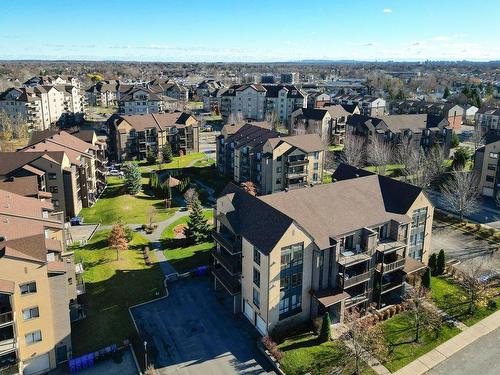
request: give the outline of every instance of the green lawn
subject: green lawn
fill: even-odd
[[[414,338],[415,332],[411,323],[408,313],[401,313],[381,323],[384,332],[384,336],[389,348],[389,353],[384,365],[392,372],[393,372],[403,367],[422,355],[428,352],[460,332],[458,328],[443,324],[441,332],[437,338],[433,333],[426,332],[421,334],[421,343],[414,342]]]
[[[340,340],[318,344],[315,334],[309,333],[294,336],[286,340],[278,346],[283,353],[283,357],[281,363],[281,367],[287,375],[301,375],[309,372],[314,375],[328,375],[334,367],[343,367],[342,364],[348,358],[352,358],[350,351]],[[367,375],[376,374],[371,368],[367,367],[363,370],[363,374]],[[351,374],[353,369],[350,365],[349,367],[344,369],[344,374]]]
[[[201,159],[207,159],[206,154],[200,152],[195,153],[190,153],[183,156],[179,156],[173,157],[171,163],[165,163],[161,164],[161,169],[166,169],[185,168],[192,162]],[[152,170],[158,170],[158,164],[148,164],[147,161],[142,161],[138,163],[141,172],[148,172]]]
[[[343,150],[344,146],[345,145],[332,145],[328,146],[328,151],[333,152],[339,152]]]
[[[189,247],[183,239],[174,239],[174,228],[178,225],[187,223],[188,216],[183,216],[174,222],[164,230],[161,236],[165,250],[164,251],[165,256],[178,272],[182,273],[190,271],[195,268],[204,265],[208,265],[210,260],[210,251],[214,245],[212,241],[210,241]],[[210,221],[213,217],[213,210],[204,210],[204,216]]]
[[[387,166],[386,164],[386,169],[385,174],[388,176],[397,177],[401,175],[401,171],[403,167],[403,165],[399,164],[388,164]],[[376,166],[368,166],[363,169],[370,171],[371,172],[377,173],[378,169]]]
[[[120,344],[135,332],[134,326],[129,314],[128,307],[156,298],[164,293],[162,272],[158,264],[151,266],[145,265],[141,249],[148,244],[148,240],[139,234],[135,233],[128,250],[120,252],[120,260],[116,261],[116,251],[107,247],[107,236],[109,232],[105,230],[97,232],[85,247],[75,248],[75,260],[83,262],[85,270],[83,275],[86,286],[86,294],[82,295],[87,312],[87,317],[83,320],[74,323],[72,328],[73,346],[73,353],[77,355],[96,350],[113,343]]]
[[[432,297],[434,304],[447,313],[447,314],[469,326],[470,326],[476,323],[480,320],[493,313],[497,309],[489,309],[486,304],[477,307],[472,315],[468,314],[468,307],[467,297],[463,289],[450,278],[448,277],[440,276],[431,278],[431,283]],[[500,305],[500,296],[493,297],[499,307]]]
[[[83,208],[79,215],[84,217],[86,223],[90,223],[113,224],[121,220],[124,223],[140,224],[148,222],[148,210],[151,206],[155,208],[155,222],[164,221],[173,215],[175,209],[164,209],[164,200],[151,196],[147,195],[142,192],[134,196],[128,194],[124,191],[123,186],[124,180],[111,176],[108,180],[108,185],[105,191],[92,208]],[[148,184],[146,179],[142,184]]]

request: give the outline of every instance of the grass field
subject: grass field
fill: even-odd
[[[314,375],[328,375],[332,373],[332,369],[337,367],[343,369],[343,374],[352,374],[353,367],[352,364],[345,366],[346,359],[352,358],[349,350],[341,341],[337,340],[330,342],[318,343],[316,335],[309,333],[304,333],[289,338],[279,345],[280,350],[284,353],[280,365],[284,372],[288,375],[301,375],[306,373],[310,373]],[[366,365],[362,373],[365,375],[371,375],[376,373]]]
[[[465,325],[470,326],[496,311],[499,308],[494,309],[489,309],[485,302],[476,308],[473,314],[469,314],[468,311],[469,306],[467,297],[463,289],[450,278],[441,276],[439,277],[432,277],[431,282],[432,298],[435,305],[452,317],[464,323]],[[497,306],[500,306],[500,296],[492,297],[492,299],[496,302]]]
[[[408,313],[401,313],[381,323],[384,333],[384,337],[387,343],[389,350],[389,354],[384,364],[391,372],[393,372],[403,367],[417,358],[433,349],[442,343],[446,341],[460,332],[459,328],[453,327],[449,327],[444,323],[440,335],[436,337],[434,333],[426,332],[421,334],[421,342],[418,343],[414,341],[415,336],[415,332]]]
[[[113,224],[121,220],[123,223],[140,224],[148,222],[148,210],[151,206],[155,208],[155,222],[163,221],[172,216],[175,209],[164,209],[164,200],[147,195],[142,192],[134,196],[126,193],[123,188],[124,180],[116,177],[109,177],[107,188],[92,208],[83,208],[79,215],[84,217],[86,223],[100,223],[105,225]],[[147,181],[142,182],[147,184]]]
[[[191,163],[197,160],[202,159],[206,159],[206,155],[201,152],[196,153],[192,153],[182,156],[173,157],[171,163],[165,163],[161,164],[161,169],[166,169],[185,168]],[[141,172],[148,172],[152,170],[160,169],[157,164],[148,164],[145,160],[138,163]]]
[[[85,271],[83,275],[86,286],[86,294],[82,295],[87,312],[87,317],[83,320],[74,323],[72,330],[73,344],[73,353],[77,355],[93,351],[114,343],[120,344],[134,332],[133,324],[127,307],[156,298],[164,293],[162,285],[163,275],[158,264],[151,266],[146,266],[141,251],[143,247],[148,244],[147,238],[135,233],[128,250],[120,252],[120,259],[116,261],[116,251],[107,247],[107,236],[110,231],[98,231],[85,247],[75,249],[75,258],[84,264]]]

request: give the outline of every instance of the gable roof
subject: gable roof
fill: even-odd
[[[269,141],[274,149],[276,147],[283,142],[287,143],[303,151],[308,153],[317,151],[321,151],[325,148],[323,143],[319,135],[314,133],[315,134],[305,134],[290,136],[284,136],[276,138],[269,139]]]
[[[61,164],[64,153],[62,152],[33,152],[29,153],[17,152],[0,152],[0,175],[7,175],[44,156],[48,160],[49,160],[57,164]]]
[[[186,126],[189,119],[191,118],[195,119],[192,115],[184,112],[176,111],[175,112],[152,114],[128,115],[119,115],[113,120],[119,125],[123,121],[125,121],[133,127],[137,131],[143,131],[149,128],[156,128],[159,130],[164,130],[169,127],[181,127]],[[198,127],[198,122],[192,124],[193,127]]]

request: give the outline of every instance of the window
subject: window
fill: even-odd
[[[51,186],[50,188],[49,186],[49,191],[52,193],[58,193],[58,187],[56,186]]]
[[[253,283],[258,287],[260,287],[260,273],[255,267],[253,270]]]
[[[418,260],[422,260],[423,249],[423,245],[425,237],[425,231],[427,216],[427,208],[425,207],[413,211],[410,238],[410,244],[409,255],[414,258]]]
[[[279,162],[281,162],[282,158],[282,156],[278,156],[276,160]]]
[[[37,318],[39,317],[39,308],[37,307],[31,307],[33,308],[28,308],[23,310],[23,319],[26,320]]]
[[[494,164],[488,164],[488,165],[487,169],[491,171],[495,171],[496,169],[496,165]]]
[[[42,337],[40,329],[36,331],[32,332],[25,335],[25,340],[27,345],[42,341]]]
[[[281,253],[281,269],[291,266],[300,265],[302,264],[303,256],[303,243],[298,244],[294,244],[294,245],[282,248]]]
[[[314,170],[318,170],[319,168],[319,163],[315,162],[317,163],[314,163]]]
[[[281,173],[282,171],[282,167],[277,167],[276,170],[277,173]]]
[[[254,262],[259,265],[260,265],[260,261],[261,255],[260,251],[255,247],[254,248]]]
[[[280,303],[279,307],[280,319],[282,319],[300,312],[302,291],[303,247],[303,243],[299,243],[281,249],[281,260],[280,283]]]
[[[317,181],[318,179],[318,174],[317,173],[313,173],[313,181]]]
[[[276,184],[279,185],[281,184],[281,178],[277,178],[276,180]]]
[[[316,161],[319,157],[319,152],[314,152],[314,159],[316,159]]]
[[[34,293],[38,292],[37,291],[36,284],[35,282],[31,282],[29,283],[21,284],[20,286],[20,290],[22,295]]]
[[[56,180],[57,176],[55,173],[48,173],[48,179],[51,180]]]
[[[254,288],[253,291],[253,304],[258,308],[260,308],[260,294],[258,290]]]
[[[498,155],[499,155],[498,153],[490,152],[489,155],[489,157],[494,159],[498,159]]]
[[[489,182],[494,182],[494,176],[488,175],[486,177],[486,181]]]

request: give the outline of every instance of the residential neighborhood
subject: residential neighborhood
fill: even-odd
[[[90,1],[84,2],[10,2],[2,3],[0,48],[0,375],[175,375],[222,374],[348,375],[499,374],[500,359],[500,50],[497,44],[499,4],[453,2],[388,3],[263,1],[243,2],[150,1],[147,7],[125,0],[119,3]],[[19,20],[38,22],[56,19],[56,25],[33,30],[19,28]],[[465,31],[466,20],[480,13],[483,19],[472,35]],[[446,31],[433,17],[447,20]],[[110,17],[119,22],[109,28]]]

